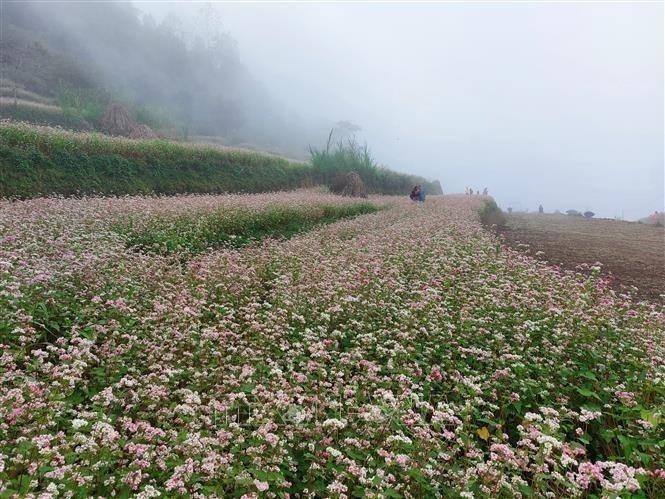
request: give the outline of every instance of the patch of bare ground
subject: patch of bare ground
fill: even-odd
[[[531,255],[568,269],[575,269],[579,264],[601,262],[604,273],[610,275],[616,288],[621,289],[627,286],[637,287],[636,297],[659,302],[664,299],[659,295],[665,294],[665,228],[656,226],[608,219],[591,219],[553,214],[534,214],[512,214],[508,216],[507,226],[500,232],[504,241],[513,248],[525,249],[519,244],[526,244]]]

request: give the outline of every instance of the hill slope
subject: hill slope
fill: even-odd
[[[258,192],[286,190],[324,182],[326,169],[313,169],[310,164],[247,151],[181,144],[160,140],[136,140],[113,138],[98,134],[68,132],[51,128],[14,124],[0,124],[0,197],[29,197],[52,194],[70,195],[81,194],[110,194],[117,195],[147,193],[172,194],[181,193]],[[428,187],[430,193],[437,194],[438,183],[427,182],[424,178],[402,174],[370,166],[361,173],[371,192],[389,194],[408,194],[401,186],[420,183]]]

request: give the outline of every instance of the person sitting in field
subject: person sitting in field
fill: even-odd
[[[410,199],[413,201],[418,201],[419,199],[420,193],[420,189],[418,185],[414,186],[410,194]]]
[[[418,197],[419,202],[425,202],[426,194],[425,189],[421,187],[419,189],[419,199]]]

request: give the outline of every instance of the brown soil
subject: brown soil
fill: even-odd
[[[602,262],[604,273],[611,274],[618,289],[628,286],[638,287],[637,296],[659,302],[662,301],[661,294],[665,294],[665,228],[657,226],[606,219],[589,219],[564,215],[546,214],[513,214],[508,216],[507,227],[501,232],[506,242],[513,247],[523,244],[529,245],[529,253],[535,256],[538,251],[544,252],[539,258],[566,268],[573,269],[580,264]]]

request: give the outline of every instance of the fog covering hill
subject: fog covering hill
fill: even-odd
[[[26,2],[22,3],[2,3],[2,36],[0,42],[0,64],[3,94],[12,97],[12,87],[27,95],[32,94],[49,99],[65,108],[75,108],[84,117],[99,117],[108,101],[119,100],[128,106],[138,120],[157,128],[171,129],[172,133],[187,136],[221,136],[231,145],[263,145],[266,149],[298,158],[306,157],[307,144],[320,142],[326,138],[326,127],[306,126],[291,117],[272,99],[263,84],[255,80],[242,62],[236,40],[219,29],[220,21],[210,18],[215,12],[203,6],[197,19],[185,29],[178,18],[168,17],[159,24],[128,3],[47,3]]]

